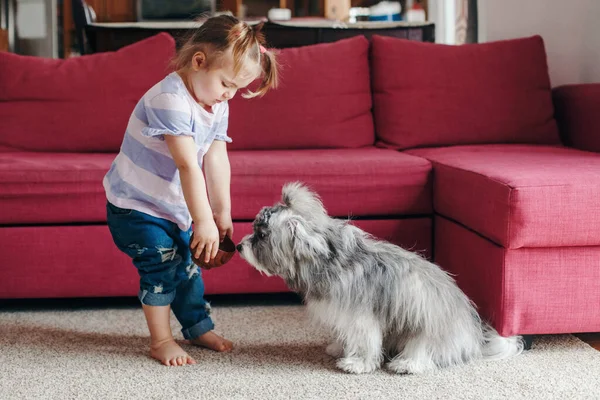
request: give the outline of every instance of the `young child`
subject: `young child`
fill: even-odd
[[[174,341],[170,327],[170,309],[182,325],[183,336],[193,344],[219,351],[232,350],[232,343],[214,333],[209,304],[204,299],[204,286],[200,271],[192,262],[189,247],[193,221],[193,247],[197,258],[206,249],[205,262],[216,256],[220,240],[233,234],[230,195],[230,167],[226,149],[228,120],[228,100],[261,75],[262,80],[256,91],[245,93],[244,97],[260,96],[277,84],[277,66],[275,56],[264,48],[264,37],[260,32],[230,16],[219,16],[207,20],[179,51],[174,61],[175,71],[151,88],[138,103],[131,115],[120,151],[103,181],[106,193],[108,225],[116,246],[131,258],[140,275],[139,295],[151,337],[150,354],[168,367],[197,363]]]

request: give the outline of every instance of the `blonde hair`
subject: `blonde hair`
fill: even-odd
[[[178,52],[172,63],[175,70],[181,70],[189,67],[195,53],[201,51],[206,55],[207,68],[211,68],[215,63],[219,63],[224,53],[231,47],[233,57],[234,73],[237,75],[249,61],[257,63],[261,69],[262,80],[255,92],[249,91],[241,96],[248,98],[264,95],[269,89],[278,87],[278,66],[275,53],[267,50],[264,36],[261,32],[262,24],[254,28],[245,23],[238,20],[234,17],[227,15],[208,18],[198,29],[193,32]]]

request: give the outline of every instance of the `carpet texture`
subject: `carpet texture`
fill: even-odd
[[[327,338],[322,331],[309,325],[303,308],[298,305],[260,305],[242,306],[214,306],[213,315],[219,333],[234,341],[236,348],[231,354],[221,354],[187,345],[183,347],[198,361],[198,365],[182,367],[165,367],[148,357],[148,337],[142,310],[135,306],[99,309],[0,310],[0,399],[266,399],[512,399],[600,399],[600,353],[571,335],[536,337],[531,350],[509,361],[491,362],[481,361],[420,376],[396,375],[381,370],[369,375],[349,375],[335,369],[334,361],[324,353]],[[178,339],[182,339],[177,321],[173,318],[172,325]]]

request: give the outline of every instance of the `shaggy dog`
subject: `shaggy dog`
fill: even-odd
[[[504,359],[523,352],[523,339],[518,336],[506,338],[501,336],[490,326],[482,322],[471,301],[458,287],[452,277],[440,268],[419,255],[387,242],[377,240],[347,221],[330,218],[317,195],[299,183],[288,183],[283,187],[281,203],[262,209],[254,221],[252,234],[245,236],[237,247],[241,256],[260,272],[282,277],[290,288],[303,296],[310,315],[333,333],[334,341],[327,348],[327,353],[339,359],[336,366],[349,373],[367,373],[379,368],[384,360],[388,360],[387,368],[397,373],[421,373],[478,359]]]

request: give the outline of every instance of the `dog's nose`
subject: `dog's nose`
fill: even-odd
[[[241,253],[243,248],[242,244],[238,244],[236,247],[237,251]]]

